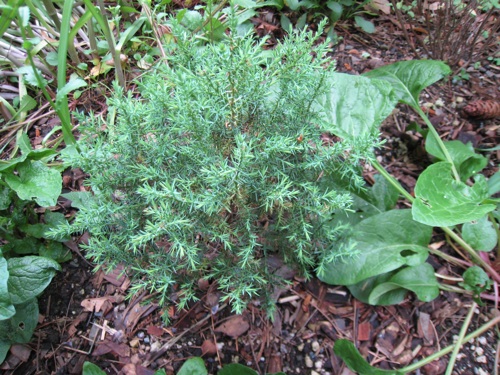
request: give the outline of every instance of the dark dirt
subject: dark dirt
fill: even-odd
[[[411,295],[398,306],[368,306],[352,298],[343,287],[331,287],[316,280],[306,281],[297,276],[293,277],[289,288],[279,291],[275,322],[269,321],[257,303],[250,305],[241,318],[232,314],[228,306],[217,306],[214,285],[201,285],[200,302],[193,304],[188,311],[161,310],[148,294],[136,295],[132,301],[124,300],[128,286],[128,278],[92,272],[92,266],[75,250],[73,260],[63,265],[63,269],[40,298],[40,324],[31,343],[14,349],[0,368],[6,374],[81,374],[83,363],[88,360],[98,365],[108,374],[153,374],[155,369],[165,369],[168,375],[175,373],[186,359],[195,356],[203,356],[210,374],[214,374],[222,365],[234,362],[245,364],[263,373],[346,375],[352,374],[332,351],[333,344],[338,337],[353,340],[365,358],[382,369],[399,368],[452,344],[472,303],[470,297],[443,291],[437,299],[429,303],[418,302]],[[499,127],[498,119],[472,121],[464,117],[461,110],[468,102],[480,99],[500,100],[500,68],[490,63],[491,50],[485,49],[476,58],[482,65],[478,68],[464,67],[470,76],[468,80],[454,78],[443,81],[426,90],[422,96],[424,106],[428,107],[431,119],[444,139],[456,139],[473,142],[474,146],[486,148],[498,145]],[[358,74],[383,64],[410,59],[414,57],[398,26],[388,17],[380,17],[376,34],[368,35],[346,25],[340,25],[338,33],[343,39],[331,49],[339,71]],[[419,174],[430,162],[425,151],[421,136],[406,129],[418,119],[407,107],[399,106],[397,112],[387,120],[381,131],[386,142],[378,152],[379,161],[411,192]],[[491,330],[463,346],[453,374],[495,374],[495,359],[498,354],[498,333]],[[260,33],[274,32],[280,37],[277,17],[265,9],[255,24]],[[469,333],[499,312],[492,301],[476,309]],[[440,274],[458,276],[463,272],[432,255],[429,261]],[[422,368],[420,374],[443,374],[447,364],[447,356]],[[443,234],[436,232],[431,247],[455,255],[454,250],[445,243]],[[497,169],[499,153],[492,152],[485,174],[491,176]],[[104,109],[101,96],[81,105]],[[162,324],[161,313],[167,313],[171,320],[169,325]],[[373,181],[373,171],[368,168],[365,172],[367,181]]]

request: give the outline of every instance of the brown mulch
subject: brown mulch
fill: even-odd
[[[345,288],[328,286],[315,279],[307,281],[296,275],[290,275],[290,287],[275,292],[278,307],[273,321],[269,321],[257,302],[250,304],[243,316],[234,315],[228,306],[218,305],[215,284],[201,284],[200,301],[181,311],[171,308],[165,311],[154,303],[154,297],[144,293],[125,301],[130,281],[117,270],[114,274],[92,273],[92,266],[79,253],[77,245],[84,237],[67,244],[74,252],[73,260],[63,265],[63,269],[40,298],[40,323],[30,344],[14,346],[0,370],[7,374],[81,374],[83,363],[87,360],[98,365],[108,374],[146,375],[163,368],[169,374],[175,373],[187,358],[202,355],[210,374],[215,374],[222,365],[237,362],[248,365],[262,374],[282,371],[288,374],[318,374],[347,375],[352,374],[331,350],[336,339],[346,338],[354,342],[364,357],[381,369],[400,368],[452,344],[472,303],[470,297],[443,291],[437,299],[429,303],[418,302],[411,295],[398,306],[370,306],[353,299]],[[475,100],[500,100],[500,68],[486,60],[492,53],[486,49],[476,60],[482,63],[480,68],[465,67],[470,80],[446,80],[426,90],[421,96],[433,122],[444,139],[470,141],[477,147],[488,148],[498,145],[499,127],[498,119],[474,120],[464,117],[462,108]],[[414,58],[402,32],[393,21],[381,18],[376,34],[368,35],[346,25],[340,25],[338,32],[343,40],[331,49],[339,71],[357,74],[384,64]],[[386,142],[378,154],[380,162],[411,192],[418,176],[430,162],[425,152],[421,135],[407,130],[411,123],[420,120],[407,108],[401,105],[381,129]],[[498,334],[492,330],[463,346],[453,374],[493,374],[498,348]],[[280,37],[277,16],[270,10],[264,10],[254,22],[259,33],[273,33],[269,43]],[[475,329],[499,311],[489,302],[476,310],[469,332]],[[429,262],[442,274],[457,276],[462,273],[437,257],[431,256]],[[447,364],[446,357],[424,367],[420,374],[443,374]],[[442,234],[436,232],[432,246],[455,256],[454,250],[446,245]],[[81,172],[67,173],[66,188],[70,189],[81,183]],[[79,105],[105,111],[104,100],[101,96]],[[485,173],[490,177],[497,169],[499,154],[494,152]],[[161,314],[169,315],[170,324],[163,324]],[[374,171],[366,170],[366,177],[369,182]]]

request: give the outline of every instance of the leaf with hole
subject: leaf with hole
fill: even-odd
[[[23,304],[15,305],[16,310],[16,314],[9,319],[0,321],[0,364],[4,360],[10,345],[18,343],[27,343],[30,341],[34,331],[38,322],[38,315],[39,313],[37,299],[31,299]]]
[[[415,189],[415,200],[412,206],[413,219],[421,223],[432,226],[451,226],[471,221],[478,220],[489,212],[495,210],[495,205],[491,204],[481,204],[484,200],[488,198],[488,185],[483,175],[476,175],[474,186],[469,186],[460,181],[456,181],[452,176],[452,164],[445,162],[439,162],[430,166],[419,176]]]

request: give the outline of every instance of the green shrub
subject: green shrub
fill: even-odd
[[[331,127],[317,109],[316,100],[330,90],[324,83],[333,69],[332,61],[326,56],[329,46],[317,43],[321,28],[317,34],[296,32],[270,52],[266,51],[251,37],[228,37],[220,43],[206,45],[196,39],[177,34],[177,44],[171,47],[169,61],[143,76],[136,93],[124,94],[120,87],[109,103],[111,116],[105,121],[90,116],[89,136],[79,145],[80,153],[66,153],[69,164],[87,171],[94,196],[81,210],[70,229],[62,227],[58,233],[88,231],[91,238],[86,250],[98,265],[112,269],[119,263],[124,263],[134,278],[132,293],[142,288],[157,293],[161,304],[173,299],[182,306],[195,296],[197,282],[201,277],[216,280],[225,300],[231,301],[234,310],[241,313],[249,299],[259,296],[268,302],[273,286],[280,281],[266,258],[277,253],[307,276],[320,259],[348,255],[349,249],[331,249],[339,228],[330,224],[334,211],[348,209],[351,197],[340,186],[360,186],[359,163],[369,153],[376,139],[371,133],[365,137],[324,140]]]

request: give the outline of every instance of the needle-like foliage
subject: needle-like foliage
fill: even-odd
[[[351,195],[335,187],[338,182],[359,183],[359,159],[364,156],[354,151],[348,141],[325,141],[328,126],[313,109],[315,98],[331,88],[324,85],[325,76],[333,70],[333,63],[327,56],[328,44],[318,42],[320,33],[294,32],[274,49],[266,50],[251,37],[228,36],[225,41],[213,45],[177,33],[177,43],[171,47],[168,63],[143,76],[136,93],[125,94],[119,86],[109,104],[116,116],[106,120],[90,119],[94,126],[86,140],[80,143],[80,153],[68,159],[71,164],[89,173],[94,199],[80,211],[70,231],[88,231],[91,237],[86,253],[98,263],[111,269],[120,263],[125,264],[134,276],[133,291],[144,289],[158,294],[161,303],[174,300],[182,306],[195,296],[195,287],[200,277],[216,280],[225,300],[230,300],[235,311],[241,312],[251,298],[261,297],[266,301],[279,279],[267,259],[277,254],[307,276],[321,258],[344,251],[332,248],[337,229],[330,222],[334,211],[348,209]]]

